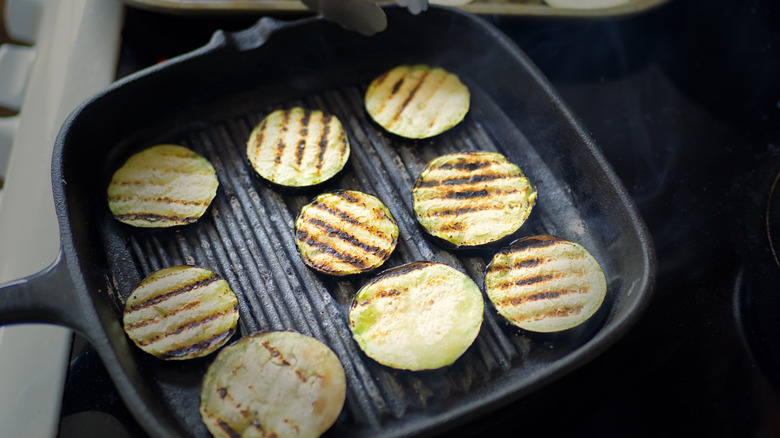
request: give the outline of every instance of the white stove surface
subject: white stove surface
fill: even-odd
[[[59,250],[59,234],[52,195],[51,176],[51,155],[54,142],[63,121],[78,105],[113,81],[119,52],[123,7],[120,0],[6,0],[4,12],[6,29],[11,37],[31,47],[0,47],[0,104],[18,109],[19,115],[0,120],[0,166],[7,167],[5,185],[0,192],[0,284],[39,272],[54,261]],[[2,437],[56,437],[65,375],[72,337],[69,330],[51,325],[29,325],[0,327],[0,429]]]

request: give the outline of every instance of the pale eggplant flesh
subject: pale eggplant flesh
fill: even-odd
[[[416,371],[437,369],[451,365],[466,352],[478,335],[483,321],[484,302],[480,289],[472,279],[460,271],[446,264],[434,262],[413,262],[383,272],[363,286],[354,297],[349,314],[350,327],[354,338],[362,350],[375,361],[392,368]]]

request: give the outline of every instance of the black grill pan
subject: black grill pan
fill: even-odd
[[[212,357],[170,364],[150,357],[130,344],[121,327],[121,304],[137,283],[150,272],[170,265],[189,264],[210,268],[225,277],[239,297],[241,334],[284,329],[312,335],[329,345],[342,360],[348,379],[347,404],[327,437],[394,437],[438,434],[533,391],[590,360],[619,338],[637,318],[650,297],[655,277],[655,258],[650,238],[628,195],[584,128],[525,55],[486,21],[458,10],[435,6],[418,16],[390,6],[388,30],[368,38],[315,18],[289,22],[263,19],[249,29],[233,33],[217,32],[207,46],[121,80],[77,109],[65,123],[55,145],[52,176],[61,236],[61,256],[50,269],[0,290],[0,322],[47,322],[68,326],[82,333],[100,354],[126,405],[151,436],[208,436],[197,411],[200,380]],[[501,151],[521,167],[540,193],[534,211],[520,232],[524,235],[548,233],[581,243],[600,261],[608,280],[608,295],[602,310],[584,326],[559,335],[535,336],[509,326],[487,303],[482,331],[471,348],[453,365],[439,370],[413,373],[388,369],[365,357],[352,339],[346,317],[352,295],[372,274],[338,279],[318,274],[303,265],[293,242],[293,223],[299,209],[321,191],[355,188],[378,196],[389,207],[401,230],[398,247],[384,268],[420,260],[441,261],[465,271],[481,286],[491,252],[448,252],[425,238],[412,213],[411,187],[427,161],[441,154],[467,150]],[[113,220],[107,207],[106,188],[113,172],[130,154],[157,143],[182,143],[207,157],[216,167],[221,186],[211,207],[197,224],[165,230],[136,229]],[[283,194],[254,176],[243,155],[250,130],[270,111],[296,105],[326,110],[342,120],[353,150],[345,172],[316,191]],[[472,108],[461,125],[433,139],[413,141],[387,134],[370,120],[362,107],[362,96],[373,77],[402,62],[438,65],[458,74],[471,90]]]

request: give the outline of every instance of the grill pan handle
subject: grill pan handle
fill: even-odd
[[[56,261],[46,269],[31,276],[0,285],[0,324],[27,323],[48,323],[70,327],[81,331],[79,322],[81,314],[76,296],[73,292],[75,288],[65,259],[61,252]]]

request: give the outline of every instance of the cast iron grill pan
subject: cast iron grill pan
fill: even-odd
[[[240,335],[269,330],[293,330],[315,337],[330,346],[343,362],[348,382],[347,401],[342,414],[327,435],[352,437],[409,436],[439,433],[535,389],[592,358],[622,334],[643,308],[652,288],[655,260],[645,228],[620,184],[589,137],[539,73],[513,44],[482,20],[452,9],[434,8],[416,17],[396,8],[388,8],[389,30],[373,37],[363,37],[317,19],[286,23],[264,19],[248,30],[232,34],[218,33],[206,47],[118,82],[77,110],[64,126],[55,150],[53,176],[63,239],[63,259],[40,281],[69,280],[78,303],[50,321],[75,327],[95,344],[131,411],[152,435],[209,436],[198,415],[200,381],[213,356],[184,362],[162,362],[129,345],[120,325],[123,302],[139,281],[154,270],[173,265],[195,265],[215,270],[228,281],[240,300]],[[486,301],[484,325],[474,345],[454,365],[435,371],[412,372],[389,369],[364,356],[352,339],[346,316],[354,293],[377,272],[342,278],[319,274],[304,265],[295,246],[293,224],[299,209],[324,190],[355,189],[376,195],[389,207],[401,230],[397,249],[381,269],[421,260],[444,262],[462,270],[483,287],[484,268],[496,250],[461,252],[444,250],[425,237],[412,211],[411,188],[428,160],[445,153],[473,150],[498,151],[520,166],[539,191],[537,203],[520,235],[552,234],[581,243],[600,261],[608,281],[608,296],[602,310],[584,326],[558,335],[531,335],[508,325]],[[169,230],[136,229],[113,220],[106,202],[106,187],[114,170],[132,153],[157,143],[178,143],[201,153],[214,164],[221,185],[212,206],[198,223]],[[286,194],[255,176],[243,153],[252,128],[273,110],[294,106],[322,109],[341,119],[353,150],[346,168],[339,176],[314,190]],[[389,134],[371,121],[362,106],[365,91],[372,78],[399,63],[438,64],[458,74],[472,91],[471,111],[459,126],[430,140],[408,140]]]

